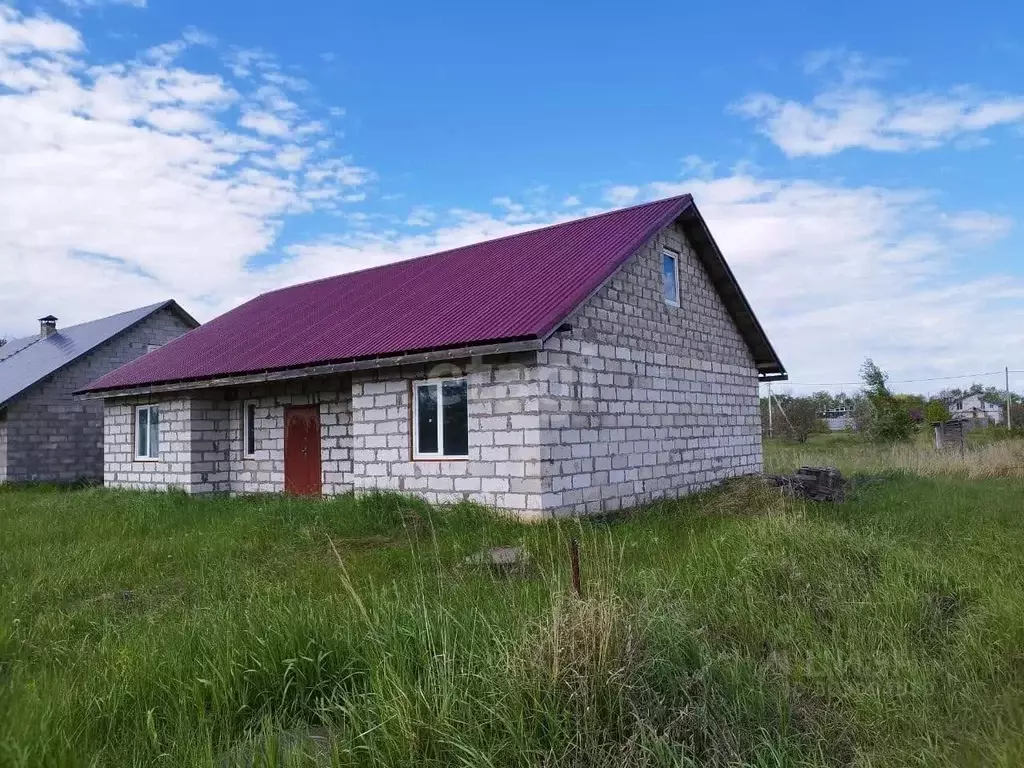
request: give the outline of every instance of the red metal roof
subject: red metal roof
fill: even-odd
[[[83,391],[96,391],[276,370],[492,342],[544,338],[656,232],[692,205],[692,197],[683,195],[397,263],[302,284],[264,294],[201,326],[158,350],[97,380]]]

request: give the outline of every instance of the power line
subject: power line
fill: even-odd
[[[916,379],[894,380],[887,380],[887,383],[898,384],[951,380],[956,379],[1002,375],[1006,371],[996,371],[992,372],[974,373],[951,376],[932,377]],[[788,386],[824,387],[837,386],[859,386],[863,384],[863,381],[820,383],[803,383],[787,381],[783,385]],[[1024,373],[1024,370],[1010,370],[1010,373]]]

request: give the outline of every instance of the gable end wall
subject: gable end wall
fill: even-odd
[[[104,408],[102,400],[78,399],[73,393],[111,371],[146,354],[148,345],[163,345],[191,329],[175,312],[163,308],[126,332],[103,344],[25,392],[7,406],[7,481],[71,482],[82,479],[101,481],[104,475],[103,433]]]
[[[762,471],[758,379],[752,356],[680,226],[673,224],[662,230],[626,262],[612,278],[568,320],[573,330],[554,335],[538,357],[547,396],[542,396],[542,458],[545,510],[559,515],[599,513],[693,492],[732,476]],[[672,307],[663,301],[661,255],[665,246],[679,253],[681,307]]]

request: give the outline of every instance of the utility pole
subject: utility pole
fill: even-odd
[[[1006,425],[1008,430],[1012,428],[1011,417],[1011,395],[1009,381],[1009,371],[1008,366],[1005,369],[1006,405]]]
[[[772,395],[771,383],[767,383],[768,395],[768,431],[769,437],[773,437],[773,418]]]
[[[776,405],[779,409],[780,413],[785,420],[791,431],[793,428],[793,426],[781,404],[777,401],[776,397]]]

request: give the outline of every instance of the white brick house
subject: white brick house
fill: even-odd
[[[469,499],[531,517],[604,512],[690,492],[736,475],[762,471],[758,382],[786,378],[784,370],[689,196],[684,196],[264,295],[89,387],[88,396],[105,398],[105,479],[108,486],[148,489],[182,488],[190,492],[259,492],[336,493],[380,488],[415,493],[435,502]]]
[[[1005,406],[986,401],[980,394],[975,394],[949,401],[949,407],[951,414],[951,420],[969,422],[974,425],[1002,424],[1005,417]]]
[[[134,360],[199,325],[172,300],[75,326],[58,329],[55,316],[40,318],[40,334],[9,341],[0,348],[0,482],[43,481],[47,482],[100,481],[104,478],[103,443],[103,406],[99,402],[76,399],[73,393],[91,381]]]

